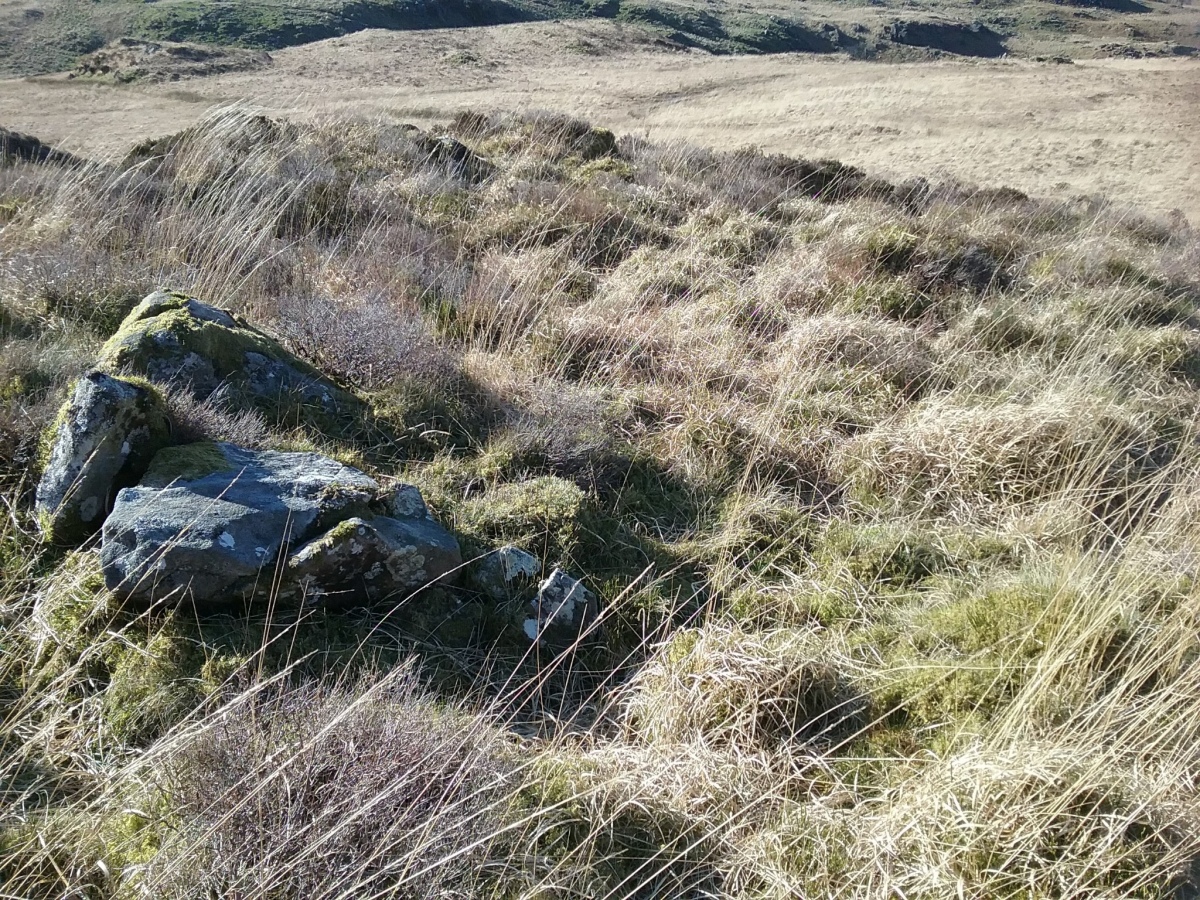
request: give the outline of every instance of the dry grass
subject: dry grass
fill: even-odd
[[[833,166],[632,141],[591,160],[584,126],[560,116],[467,116],[446,129],[488,162],[453,163],[422,134],[375,123],[282,124],[233,108],[120,164],[63,170],[23,165],[0,170],[0,433],[13,449],[0,466],[0,895],[38,898],[527,897],[1190,897],[1197,891],[1200,567],[1196,331],[1200,244],[1193,229],[1088,201],[1043,201],[952,186],[893,186]],[[115,609],[89,549],[67,554],[37,544],[26,496],[41,434],[70,383],[131,303],[161,281],[237,310],[334,375],[364,401],[362,419],[321,430],[242,411],[222,392],[201,400],[167,391],[185,432],[273,448],[319,447],[385,478],[412,480],[474,555],[513,541],[581,575],[606,601],[601,627],[559,658],[510,642],[499,611],[468,591],[424,593],[398,609],[237,616]]]

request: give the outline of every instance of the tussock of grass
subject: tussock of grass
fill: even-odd
[[[462,114],[435,136],[382,122],[278,123],[233,107],[110,165],[0,168],[0,874],[14,897],[133,896],[795,897],[1189,897],[1198,879],[1195,772],[1200,735],[1196,312],[1200,243],[1187,224],[1142,218],[1094,201],[1055,202],[955,185],[885,184],[845,165],[620,137],[557,114]],[[356,399],[349,420],[328,424],[243,410],[225,389],[206,397],[165,390],[181,437],[331,453],[382,478],[414,482],[473,558],[512,542],[578,575],[604,598],[601,623],[562,657],[514,640],[503,611],[466,588],[427,589],[395,608],[213,616],[122,611],[103,588],[94,551],[42,548],[29,509],[40,444],[64,395],[133,302],[162,283],[234,309],[336,380]]]
[[[783,630],[759,633],[723,628],[680,630],[634,680],[624,712],[631,731],[641,739],[659,743],[696,741],[708,744],[772,749],[781,745],[832,744],[842,735],[856,731],[863,708],[862,698],[856,695],[848,663],[838,664],[837,656],[823,641],[821,633]]]

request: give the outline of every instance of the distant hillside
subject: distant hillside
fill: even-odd
[[[470,27],[567,18],[599,17],[616,19],[659,32],[665,41],[718,53],[812,51],[829,52],[837,49],[837,29],[822,31],[785,16],[730,10],[721,5],[713,11],[666,3],[617,0],[296,0],[288,3],[223,0],[159,0],[145,4],[128,0],[42,0],[20,5],[0,0],[0,74],[32,74],[70,69],[78,55],[92,51],[117,38],[127,37],[275,49],[370,29],[409,30]]]
[[[1036,57],[1191,55],[1200,47],[1200,15],[1189,2],[1147,0],[1076,0],[1064,3],[1023,0],[1011,3],[933,2],[915,6],[896,0],[857,4],[823,0],[803,4],[761,0],[735,4],[726,0],[293,0],[287,3],[269,0],[0,0],[0,75],[40,74],[71,69],[78,57],[123,37],[273,50],[369,29],[410,30],[471,27],[572,18],[608,18],[648,31],[665,46],[718,53],[842,52],[864,58],[921,59],[944,54],[991,57],[1009,54]]]
[[[277,0],[0,0],[0,76],[66,71],[76,65],[77,57],[124,37],[260,49],[279,49],[368,29],[410,30],[456,28],[573,18],[606,18],[647,31],[665,46],[714,53],[847,53],[861,58],[922,59],[947,53],[970,56],[1018,55],[1039,58],[1108,55],[1192,55],[1200,45],[1200,15],[1189,2],[1122,0],[1059,3],[1030,0],[1001,5],[945,0],[917,8],[896,0],[861,5],[827,0],[803,4],[756,0],[736,5],[724,0],[301,0],[284,3]]]

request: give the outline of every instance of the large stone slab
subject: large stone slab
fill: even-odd
[[[121,490],[103,529],[102,562],[107,587],[121,596],[147,602],[190,598],[199,606],[219,606],[235,602],[252,590],[270,588],[277,563],[285,549],[313,538],[345,518],[367,510],[380,489],[375,481],[360,471],[318,454],[246,450],[227,443],[205,443],[165,449],[156,456],[140,486]]]
[[[94,370],[79,380],[61,412],[53,432],[51,449],[36,491],[36,508],[44,535],[53,542],[65,545],[78,545],[99,530],[120,489],[134,485],[142,477],[156,453],[170,442],[170,420],[159,396],[149,387]]]

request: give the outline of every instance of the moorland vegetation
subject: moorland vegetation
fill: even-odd
[[[884,182],[845,165],[620,137],[561,114],[463,114],[436,132],[349,118],[293,125],[231,107],[111,164],[11,159],[0,174],[0,894],[21,898],[650,897],[1194,897],[1200,889],[1200,565],[1196,513],[1200,499],[1200,235],[1182,218],[1148,216],[1095,199],[1053,200],[958,184]],[[95,547],[52,547],[40,535],[31,504],[57,409],[132,308],[160,286],[188,293],[249,320],[360,400],[359,415],[329,428],[288,408],[239,408],[226,392],[163,391],[174,419],[194,437],[327,455],[379,478],[413,483],[474,561],[510,544],[579,575],[601,599],[600,620],[562,654],[510,642],[488,617],[488,601],[456,586],[354,609],[255,604],[238,611],[122,604],[105,588]]]

